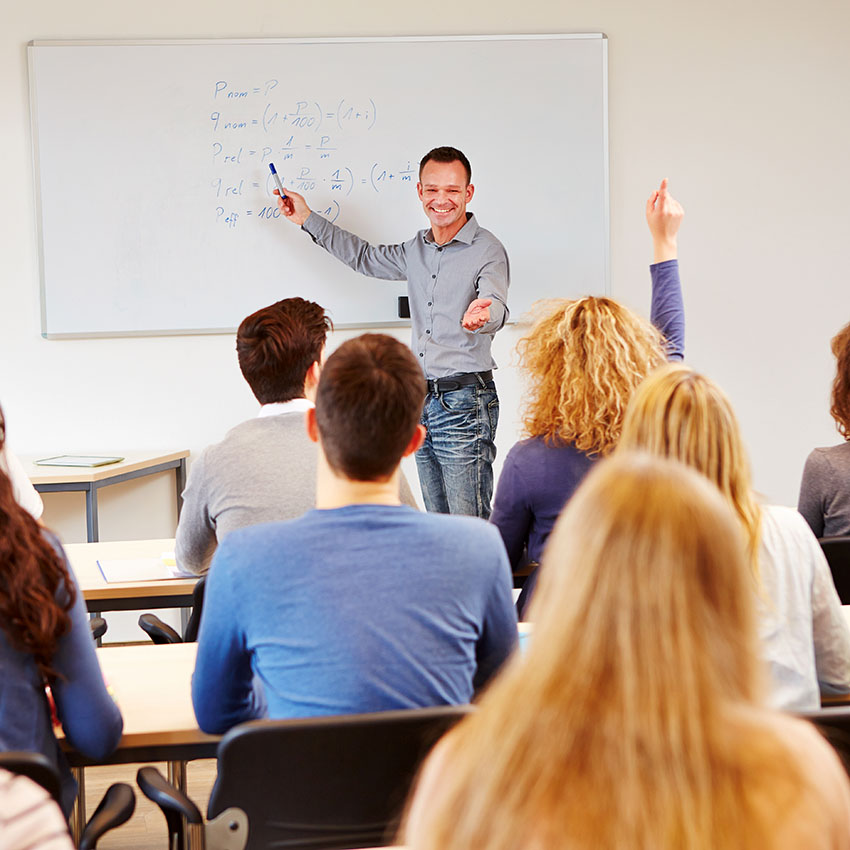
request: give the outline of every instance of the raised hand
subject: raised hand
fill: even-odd
[[[668,179],[664,178],[661,182],[659,189],[654,191],[646,202],[646,219],[654,242],[654,263],[677,258],[677,235],[684,213],[682,206],[670,193],[668,189]]]

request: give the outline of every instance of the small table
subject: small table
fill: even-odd
[[[97,650],[98,660],[107,683],[111,686],[124,720],[123,733],[115,753],[102,760],[93,761],[70,749],[61,736],[59,740],[73,770],[79,786],[72,824],[75,837],[79,838],[85,823],[85,785],[83,767],[92,765],[121,764],[157,761],[168,761],[168,777],[180,790],[185,791],[185,761],[201,758],[214,758],[220,736],[205,734],[198,727],[191,701],[191,676],[194,669],[197,643],[160,645],[150,644],[102,648]]]
[[[186,481],[186,459],[190,453],[188,449],[164,454],[130,453],[120,462],[99,467],[67,467],[35,465],[34,461],[47,455],[21,457],[22,464],[35,489],[41,493],[79,491],[86,492],[86,504],[87,542],[99,541],[98,510],[97,492],[100,488],[114,484],[172,469],[175,469],[178,517],[182,506],[182,496]]]
[[[64,547],[90,613],[118,610],[136,610],[154,608],[188,607],[192,605],[192,595],[198,578],[187,578],[107,583],[97,565],[97,560],[114,559],[157,558],[164,552],[174,552],[175,543],[173,538],[148,540],[68,544]]]

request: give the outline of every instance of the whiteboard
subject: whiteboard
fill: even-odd
[[[476,191],[468,209],[505,244],[511,263],[510,310],[514,321],[538,298],[609,291],[607,108],[607,39],[601,34],[531,36],[373,39],[288,39],[131,42],[33,42],[28,46],[40,262],[43,335],[49,338],[231,332],[246,314],[282,298],[299,295],[326,306],[338,327],[405,325],[398,317],[398,296],[406,293],[406,283],[370,280],[337,262],[277,211],[268,163],[273,161],[286,186],[304,194],[312,209],[372,242],[402,243],[428,224],[415,191],[419,159],[431,148],[447,144],[462,149],[471,160]]]

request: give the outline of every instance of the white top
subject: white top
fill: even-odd
[[[764,594],[759,601],[759,634],[764,659],[769,663],[772,685],[769,702],[773,707],[789,710],[806,710],[820,708],[820,690],[830,693],[850,693],[850,632],[821,547],[802,516],[790,507],[764,506],[761,534],[760,571]]]
[[[34,488],[21,463],[15,455],[5,446],[0,451],[0,469],[6,473],[12,485],[15,501],[37,520],[43,515],[43,503],[40,495]]]
[[[0,768],[0,849],[5,850],[73,850],[71,839],[61,811],[46,790],[25,776],[14,775]]]
[[[305,398],[298,398],[284,402],[263,404],[256,417],[261,418],[271,416],[275,416],[286,413],[292,413],[305,412],[315,407],[313,402]]]

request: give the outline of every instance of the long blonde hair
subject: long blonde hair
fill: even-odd
[[[678,459],[707,476],[719,489],[737,514],[745,533],[750,564],[755,579],[759,577],[758,560],[762,511],[752,492],[749,465],[739,426],[730,402],[720,388],[706,377],[681,364],[669,364],[649,376],[635,392],[627,412],[620,444],[622,449],[640,449],[656,455]]]
[[[675,462],[619,453],[593,470],[560,517],[546,550],[539,588],[533,602],[536,626],[527,654],[515,657],[481,700],[479,710],[453,731],[441,747],[449,759],[434,792],[401,840],[414,850],[515,850],[529,848],[695,850],[765,847],[799,790],[799,774],[778,737],[751,720],[760,687],[750,587],[740,530],[726,503],[703,477]]]
[[[551,444],[572,444],[581,452],[604,455],[611,450],[619,437],[627,404],[634,389],[650,371],[665,361],[665,347],[662,335],[652,324],[609,298],[589,296],[575,301],[546,302],[544,315],[517,345],[520,367],[531,379],[523,419],[526,436],[543,437]]]

